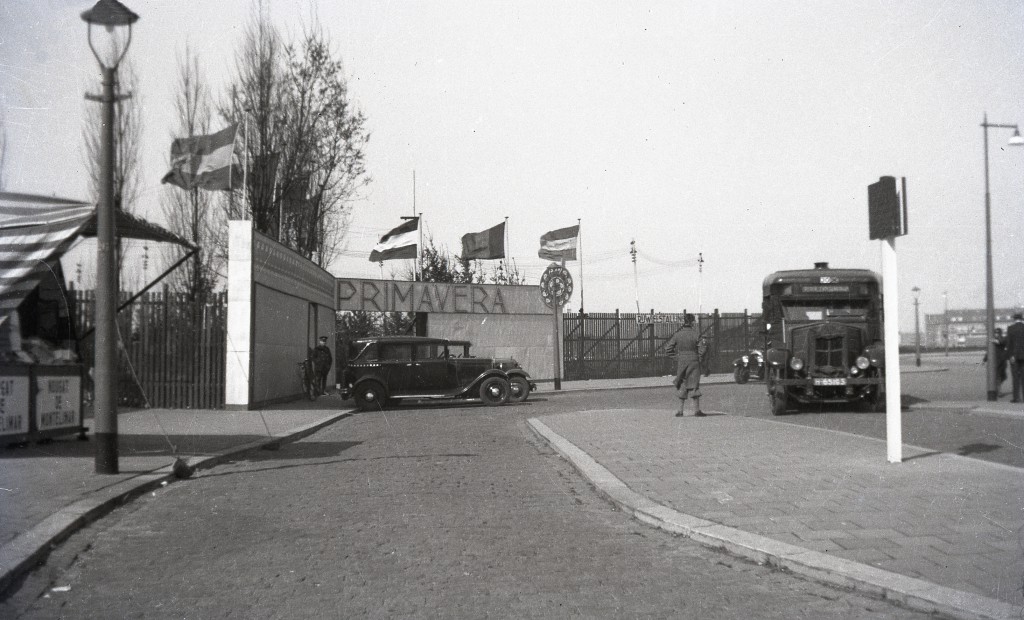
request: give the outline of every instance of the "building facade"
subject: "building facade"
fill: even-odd
[[[986,346],[986,309],[965,309],[955,310],[951,309],[944,313],[934,314],[925,314],[921,346],[929,348],[982,348]],[[995,327],[1002,328],[1004,332],[1012,321],[1012,315],[1017,312],[1024,312],[1021,308],[996,308],[995,313]],[[946,339],[948,334],[948,346]]]

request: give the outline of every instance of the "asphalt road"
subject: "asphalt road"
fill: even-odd
[[[617,394],[561,394],[514,407],[411,408],[352,416],[302,441],[204,472],[133,502],[72,537],[0,607],[4,618],[112,618],[480,617],[921,618],[928,617],[878,600],[820,585],[704,547],[641,524],[617,511],[524,426],[527,416],[588,407],[617,398]]]

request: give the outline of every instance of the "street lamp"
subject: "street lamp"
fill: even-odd
[[[92,8],[82,12],[81,17],[88,25],[88,40],[90,48],[101,68],[103,90],[101,96],[86,95],[87,99],[102,102],[101,170],[97,211],[97,273],[95,307],[94,409],[95,471],[100,474],[118,474],[116,310],[118,283],[115,255],[116,236],[113,197],[114,151],[114,104],[120,97],[115,96],[116,71],[131,42],[131,26],[139,17],[116,0],[99,0]]]
[[[987,365],[987,401],[996,401],[998,397],[997,366],[992,360],[996,360],[996,346],[994,340],[995,309],[994,302],[991,227],[991,204],[989,174],[988,128],[1005,128],[1015,130],[1013,135],[1007,143],[1012,146],[1019,146],[1024,145],[1024,138],[1020,136],[1019,127],[1015,124],[1001,124],[987,123],[987,112],[983,118],[985,187],[985,221],[986,243],[986,336],[987,358],[990,362]]]
[[[915,286],[911,289],[914,294],[915,316],[915,362],[917,367],[921,367],[920,329],[919,328],[919,294],[921,290],[919,287]]]
[[[949,331],[948,308],[948,302],[947,291],[943,291],[943,304],[944,302],[943,322],[944,356],[948,357],[949,353]]]

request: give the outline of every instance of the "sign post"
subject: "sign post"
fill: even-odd
[[[907,233],[906,194],[905,177],[903,181],[903,205],[900,209],[900,196],[896,189],[895,177],[882,176],[877,183],[868,186],[869,209],[869,238],[881,240],[882,258],[884,330],[887,458],[890,463],[902,463],[902,424],[899,349],[898,291],[896,237]]]
[[[572,277],[564,265],[564,259],[561,265],[551,263],[542,275],[540,283],[542,299],[547,306],[552,308],[553,324],[553,352],[554,390],[561,390],[561,358],[559,330],[559,311],[570,299],[573,289]]]

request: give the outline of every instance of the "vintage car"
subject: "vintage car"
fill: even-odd
[[[407,336],[392,336],[360,339],[350,342],[344,366],[341,370],[341,396],[346,399],[353,398],[361,410],[383,409],[390,403],[403,400],[479,399],[491,406],[525,401],[536,385],[514,359],[496,359],[476,357],[470,354],[471,343],[464,341],[452,341],[438,338]]]

